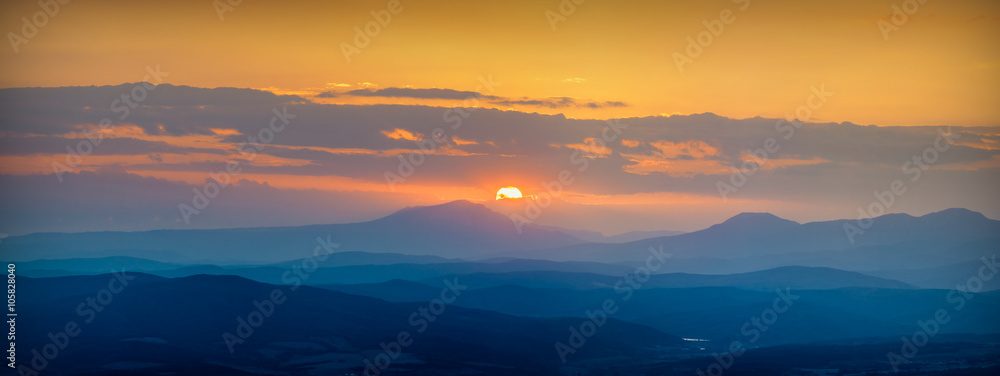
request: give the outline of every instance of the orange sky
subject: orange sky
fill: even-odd
[[[387,1],[245,1],[219,16],[210,0],[145,3],[109,1],[69,2],[15,54],[11,45],[0,49],[0,87],[117,84],[142,80],[144,66],[158,64],[171,74],[168,83],[207,87],[249,87],[307,94],[359,88],[363,82],[377,88],[404,87],[475,90],[477,77],[490,74],[502,84],[494,95],[512,98],[572,97],[584,101],[622,101],[629,106],[600,109],[513,107],[527,112],[564,113],[573,118],[602,118],[712,112],[733,118],[784,117],[807,100],[809,85],[824,85],[836,98],[814,114],[814,120],[886,125],[1000,125],[999,52],[996,47],[1000,28],[1000,3],[993,1],[930,1],[918,7],[886,40],[879,27],[903,1],[850,0],[833,2],[753,1],[742,11],[743,2],[723,1],[662,2],[658,1],[615,2],[590,0],[581,4],[552,30],[545,11],[558,11],[560,1],[402,1],[400,10],[348,64],[340,47],[373,17],[369,12],[386,10]],[[732,10],[734,20],[679,72],[672,53],[684,53],[688,38],[705,31],[704,21],[716,21],[724,10]],[[4,2],[0,23],[6,31],[20,32],[23,16],[30,16],[42,9],[34,2]],[[342,98],[345,103],[386,102],[427,103],[421,100]]]
[[[408,106],[404,115],[382,107],[356,124],[336,118],[355,107],[301,105],[316,116],[301,118],[238,178],[282,190],[362,193],[390,197],[380,208],[463,199],[490,201],[499,186],[516,185],[532,196],[561,169],[573,168],[567,158],[574,151],[591,150],[595,166],[564,192],[560,218],[547,223],[600,230],[602,224],[578,213],[598,207],[610,218],[633,218],[602,229],[610,233],[634,229],[695,229],[744,210],[773,212],[801,220],[847,218],[870,199],[870,192],[899,173],[899,165],[938,135],[934,128],[815,127],[809,136],[798,136],[760,168],[764,177],[729,201],[721,200],[715,188],[764,138],[777,136],[770,119],[798,117],[808,122],[892,126],[1000,127],[1000,1],[928,1],[914,8],[915,0],[776,1],[740,0],[686,1],[586,1],[569,9],[572,0],[464,1],[245,1],[219,12],[226,0],[186,0],[163,2],[88,0],[48,9],[36,2],[3,2],[0,23],[9,43],[0,49],[0,88],[119,85],[143,80],[150,66],[169,73],[164,82],[201,88],[237,87],[301,96],[311,103],[363,105],[390,104],[455,107],[469,104],[457,99],[375,96],[358,91],[445,89],[451,93],[481,93],[478,105],[505,111],[475,118],[487,125],[454,133],[417,177],[395,187],[383,183],[380,172],[394,169],[396,158],[408,154],[440,121],[442,110]],[[74,171],[122,170],[140,176],[198,185],[228,160],[241,159],[234,140],[256,131],[256,120],[237,108],[146,103],[139,110],[151,115],[118,123],[104,135],[127,151],[112,152],[110,145],[88,157]],[[0,132],[0,161],[0,175],[51,174],[51,163],[65,158],[62,146],[85,138],[79,131],[98,120],[107,100],[79,110],[74,98],[57,96],[65,103],[43,97],[10,111]],[[914,193],[896,211],[925,212],[959,206],[1000,214],[995,198],[978,187],[992,186],[1000,161],[997,128],[962,129],[962,151],[950,153],[933,171],[966,171],[961,180],[941,172],[922,183],[948,192],[929,201]],[[564,114],[571,119],[628,119],[636,125],[606,147],[592,147],[604,122],[569,121],[551,116],[522,116],[518,113]],[[356,45],[357,30],[375,27],[379,17],[385,22],[367,45]],[[141,121],[173,123],[174,130],[141,128]],[[35,32],[24,26],[25,19],[45,20]],[[333,129],[353,132],[345,145]],[[253,93],[219,90],[240,99]],[[511,210],[510,205],[493,202],[498,211]],[[669,215],[674,222],[651,222]],[[270,103],[261,116],[270,118]]]

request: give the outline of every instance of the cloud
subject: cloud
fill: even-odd
[[[618,101],[590,102],[581,102],[569,97],[554,97],[543,99],[530,99],[526,97],[518,100],[505,99],[491,102],[492,103],[504,106],[530,106],[551,108],[555,109],[560,108],[574,107],[579,108],[593,108],[591,109],[610,107],[627,107],[628,104]]]
[[[109,107],[113,101],[136,92],[134,101],[145,106],[215,106],[269,104],[273,105],[285,103],[304,102],[308,100],[296,95],[277,95],[271,92],[257,89],[224,87],[214,88],[203,88],[180,85],[164,84],[156,85],[154,89],[146,89],[147,83],[137,82],[111,86],[44,87],[26,88],[10,88],[0,89],[0,105],[7,107],[23,105],[40,107],[46,103],[53,103],[62,106],[80,106]],[[147,93],[147,97],[139,101],[143,92]]]
[[[602,142],[598,142],[596,137],[589,137],[584,139],[582,143],[577,143],[561,145],[551,145],[551,146],[571,149],[579,151],[583,153],[582,156],[588,158],[598,158],[607,157],[612,154],[613,151]]]
[[[34,232],[135,231],[169,228],[179,229],[303,225],[323,223],[342,223],[376,219],[415,202],[428,202],[426,197],[409,194],[387,195],[369,192],[339,192],[333,195],[328,191],[309,189],[296,190],[280,189],[246,180],[235,181],[211,201],[210,205],[186,225],[177,206],[182,203],[191,204],[195,185],[139,176],[114,169],[65,175],[64,183],[56,183],[53,176],[44,175],[13,176],[0,174],[0,188],[4,193],[0,198],[0,227],[4,232],[17,235]]]
[[[258,116],[254,112],[239,115],[249,107],[270,109],[280,105],[309,103],[298,95],[278,95],[263,90],[236,88],[202,88],[165,84],[161,84],[152,89],[147,90],[144,83],[130,83],[113,86],[44,87],[40,88],[14,88],[0,89],[0,126],[6,132],[33,134],[56,135],[77,131],[85,124],[96,124],[104,118],[112,120],[112,125],[135,124],[150,134],[162,133],[175,135],[192,134],[214,134],[211,128],[236,128],[235,123],[262,123],[245,115]]]
[[[243,173],[261,182],[275,183],[294,176],[308,189],[317,179],[334,178],[366,183],[357,190],[385,186],[385,172],[398,170],[401,158],[422,148],[416,141],[444,128],[446,142],[436,145],[403,185],[424,186],[491,187],[501,177],[516,178],[525,186],[555,179],[562,170],[578,171],[582,159],[586,159],[587,169],[574,175],[573,192],[592,195],[626,195],[661,192],[717,196],[716,184],[772,137],[780,148],[736,196],[743,198],[858,205],[870,202],[873,185],[911,177],[902,173],[901,165],[931,146],[938,136],[938,127],[893,127],[861,126],[849,123],[809,123],[797,128],[774,118],[732,119],[708,113],[702,114],[619,119],[626,126],[620,135],[606,132],[605,120],[570,119],[563,116],[479,108],[454,129],[447,119],[453,108],[403,105],[341,105],[282,101],[290,99],[253,91],[234,95],[244,101],[213,99],[217,94],[199,96],[208,104],[165,107],[138,105],[124,122],[115,121],[116,128],[83,162],[91,169],[115,164],[126,170],[201,176],[223,169],[239,144],[259,139],[260,132],[268,127],[274,108],[283,108],[296,117],[259,152],[252,163],[243,163]],[[51,161],[65,159],[67,145],[75,145],[82,125],[113,114],[106,106],[87,110],[79,106],[96,93],[78,88],[50,88],[53,95],[9,107],[0,116],[0,173],[51,172]],[[959,203],[996,202],[984,187],[996,182],[1000,149],[1000,128],[952,128],[960,137],[919,180],[920,188],[908,191],[905,205],[921,210],[955,206]],[[580,101],[552,97],[548,101],[579,105]],[[23,89],[5,89],[6,95],[15,96]],[[579,158],[585,148],[595,158]],[[53,175],[42,179],[56,185]],[[921,196],[924,191],[936,192],[934,196]],[[142,188],[125,185],[124,190]]]
[[[475,92],[433,88],[428,89],[391,87],[383,89],[361,89],[340,93],[328,90],[316,96],[322,98],[334,98],[342,95],[368,97],[407,98],[426,99],[463,100],[474,98],[479,98],[491,101],[490,103],[502,106],[530,106],[556,109],[561,108],[589,108],[594,109],[612,107],[627,107],[629,104],[619,101],[582,101],[569,97],[553,97],[541,99],[534,99],[526,97],[519,99],[514,99],[482,94]],[[581,83],[584,79],[566,79],[570,82]]]
[[[418,141],[423,139],[423,136],[419,134],[415,134],[404,129],[397,128],[390,131],[382,131],[381,133],[390,139],[399,140],[401,139],[411,141]]]
[[[163,141],[150,141],[123,137],[101,139],[99,147],[94,148],[90,155],[144,155],[152,153],[163,153],[184,154],[193,153],[226,154],[223,150],[210,148],[188,147],[173,145]],[[71,146],[75,147],[82,139],[53,136],[36,136],[28,137],[9,136],[0,138],[0,156],[25,156],[35,154],[55,154],[66,153],[66,147]]]
[[[142,155],[152,153],[173,153],[178,154],[195,153],[226,154],[219,149],[187,147],[172,145],[162,141],[148,141],[131,138],[107,138],[100,141],[101,145],[92,151],[90,155]],[[40,136],[26,137],[9,136],[0,138],[0,156],[13,155],[52,154],[66,153],[66,145],[76,146],[82,139],[51,136]]]
[[[379,89],[375,90],[371,89],[363,89],[348,91],[344,95],[371,97],[415,98],[418,99],[434,99],[457,100],[463,100],[473,98],[482,98],[492,100],[501,98],[470,91],[461,91],[450,89],[428,88],[424,89],[416,88],[404,88],[390,87],[392,88]]]
[[[479,143],[475,141],[463,139],[458,137],[452,137],[452,141],[457,145],[459,146],[470,145],[478,145]]]
[[[696,140],[681,142],[659,141],[648,142],[649,147],[644,153],[622,152],[622,156],[630,162],[623,169],[629,173],[643,175],[661,173],[674,177],[690,177],[696,175],[723,175],[731,171],[721,158],[722,154],[720,150],[703,141]],[[624,147],[634,148],[638,146],[638,142],[628,142],[624,139],[622,143]]]

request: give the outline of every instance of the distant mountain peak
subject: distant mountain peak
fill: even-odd
[[[723,224],[731,223],[790,223],[799,224],[796,222],[781,218],[770,213],[762,212],[764,213],[750,212],[743,212],[724,221]]]
[[[744,212],[732,217],[721,223],[710,227],[717,230],[758,231],[765,230],[769,231],[786,229],[801,225],[798,223],[790,220],[784,219],[769,213],[762,213]]]
[[[930,213],[920,217],[920,218],[946,220],[983,220],[989,218],[978,212],[963,208],[950,208],[941,211]]]
[[[448,224],[452,226],[473,228],[478,226],[482,228],[498,228],[502,226],[508,226],[513,232],[513,226],[505,216],[490,209],[484,205],[465,200],[458,200],[440,204],[428,206],[408,207],[400,210],[390,215],[374,221],[399,226],[425,226],[431,223]]]
[[[880,219],[893,219],[891,218],[903,219],[903,220],[916,218],[918,218],[906,213],[890,213],[877,217]]]
[[[425,206],[413,206],[404,208],[399,210],[389,217],[394,215],[415,212],[431,213],[438,212],[436,213],[455,212],[453,213],[464,212],[477,211],[481,213],[495,213],[484,205],[476,203],[464,199],[462,200],[456,200],[441,204]]]
[[[485,207],[484,205],[472,202],[472,201],[464,199],[460,199],[437,205],[435,206],[466,206]]]

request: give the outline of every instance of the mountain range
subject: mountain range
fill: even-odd
[[[976,249],[980,254],[997,249],[1000,244],[1000,221],[989,219],[981,214],[964,209],[950,209],[918,217],[902,214],[888,214],[874,218],[869,228],[862,234],[849,237],[844,226],[857,226],[856,220],[836,220],[801,224],[764,213],[743,213],[703,230],[673,236],[652,238],[618,244],[595,244],[569,245],[553,249],[520,253],[520,257],[559,260],[568,259],[607,262],[633,262],[645,260],[643,253],[650,247],[663,247],[677,258],[700,258],[735,259],[754,257],[795,257],[788,254],[819,255],[823,252],[868,248],[873,253],[879,248],[907,244],[916,249],[915,253],[932,252],[944,253],[941,247],[956,246],[985,242],[984,249]]]
[[[459,375],[695,374],[741,340],[749,353],[728,374],[813,374],[830,368],[847,375],[885,371],[884,353],[899,351],[899,342],[944,310],[950,318],[938,326],[934,338],[900,374],[933,374],[935,364],[959,364],[973,371],[1000,368],[1000,328],[993,316],[1000,310],[1000,278],[986,278],[1000,244],[1000,222],[965,209],[951,209],[918,217],[894,213],[872,219],[872,225],[852,240],[843,230],[857,220],[798,223],[766,213],[742,213],[709,228],[691,232],[636,232],[610,237],[599,233],[531,225],[519,234],[510,219],[474,202],[460,201],[435,206],[407,208],[381,219],[360,223],[284,227],[132,232],[40,233],[9,237],[0,244],[0,255],[16,262],[18,317],[19,359],[27,363],[71,322],[83,331],[44,370],[52,374],[95,375],[103,374],[286,375],[362,374],[373,359],[395,353],[384,374]],[[414,342],[393,348],[404,331]],[[982,287],[966,292],[975,277]],[[318,258],[316,250],[333,252]],[[787,362],[787,356],[809,361]]]
[[[248,263],[273,263],[312,256],[318,239],[330,239],[329,243],[337,245],[336,251],[386,252],[413,255],[435,255],[441,257],[479,258],[507,251],[551,248],[585,242],[566,233],[526,225],[520,234],[509,219],[490,210],[484,206],[466,201],[455,201],[441,205],[404,209],[381,219],[359,223],[282,227],[194,230],[164,230],[137,232],[38,233],[7,238],[0,246],[0,254],[15,261],[51,258],[130,256],[169,262],[229,264]]]
[[[374,278],[356,283],[392,280],[394,264],[415,264],[400,273],[420,273],[419,269],[434,269],[433,274],[447,273],[446,268],[455,268],[455,272],[496,272],[533,270],[530,266],[498,270],[459,263],[479,259],[479,264],[528,259],[558,261],[591,262],[566,267],[573,271],[620,275],[630,268],[644,263],[651,247],[672,254],[660,271],[711,274],[743,273],[787,266],[823,267],[890,276],[917,286],[943,288],[967,272],[957,267],[949,269],[939,278],[925,282],[917,270],[973,263],[1000,250],[1000,222],[965,209],[950,209],[917,217],[901,214],[889,214],[874,218],[870,227],[851,241],[843,229],[858,222],[852,219],[800,224],[765,213],[743,213],[703,230],[620,243],[588,242],[570,234],[578,232],[547,226],[526,226],[524,233],[518,234],[510,219],[481,205],[462,200],[440,205],[404,209],[384,218],[363,223],[261,228],[202,230],[166,230],[138,232],[42,233],[9,237],[0,244],[0,255],[14,261],[53,259],[123,257],[143,258],[193,268],[172,276],[206,273],[227,268],[282,267],[311,256],[319,243],[333,244],[336,255],[325,261],[323,267],[356,266],[355,273],[373,273]],[[69,266],[33,264],[37,276],[110,271],[88,269],[73,261]],[[137,271],[155,272],[163,269],[138,265]]]

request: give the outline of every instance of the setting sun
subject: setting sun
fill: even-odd
[[[0,50],[0,263],[8,268],[7,367],[19,375],[174,374],[364,374],[606,375],[839,374],[1000,376],[1000,272],[996,263],[1000,228],[1000,0],[678,0],[588,1],[584,0],[122,1],[0,0],[0,27],[8,41]],[[185,320],[146,319],[151,314]]]
[[[496,200],[509,199],[513,199],[522,198],[522,194],[518,188],[509,186],[499,189],[496,195]]]

